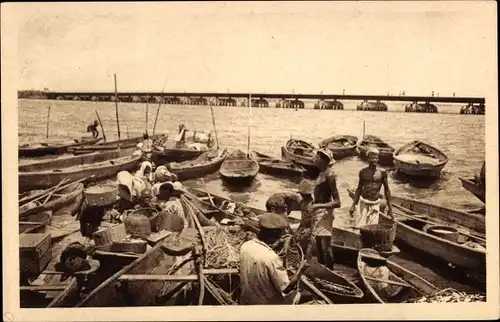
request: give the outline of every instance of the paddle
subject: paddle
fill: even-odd
[[[468,232],[464,230],[464,228],[459,226],[459,225],[442,222],[442,223],[438,222],[434,222],[423,219],[416,217],[418,214],[406,208],[396,204],[393,204],[393,208],[394,207],[399,210],[398,215],[423,222],[433,225],[442,225],[452,227],[457,229],[459,233],[460,233],[468,237],[475,239],[477,239],[483,242],[487,241],[481,236],[469,234]],[[408,214],[406,213],[411,213],[412,215]]]
[[[104,141],[106,142],[106,138],[104,128],[99,115],[96,109],[95,111],[96,115],[98,119],[99,123],[101,127]]]
[[[367,276],[363,276],[365,277],[365,279],[382,283],[390,284],[407,287],[413,288],[419,291],[418,289],[407,283],[402,283],[400,282],[387,280],[375,278]]]
[[[118,102],[117,85],[116,74],[114,74],[114,78],[115,94],[115,109],[117,125],[118,140],[117,142],[118,150],[120,147],[120,141],[121,137],[120,132],[119,115],[118,110]]]
[[[50,193],[49,194],[46,198],[42,203],[42,205],[46,203],[52,196],[62,184],[67,182],[70,179],[66,178],[64,179],[58,183],[52,192]]]
[[[46,134],[46,138],[48,141],[49,133],[49,127],[50,121],[49,123],[50,115],[51,106],[49,104],[48,109],[47,121]]]
[[[154,137],[155,133],[155,132],[157,121],[159,114],[160,109],[163,99],[163,95],[165,87],[167,83],[167,79],[168,79],[166,76],[163,88],[161,94],[161,99],[159,101],[158,108],[157,106],[157,111],[154,123],[152,134]]]

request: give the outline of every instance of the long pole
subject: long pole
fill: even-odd
[[[155,131],[158,117],[159,115],[160,107],[162,103],[163,99],[163,95],[165,87],[167,83],[167,79],[166,77],[162,91],[162,94],[159,102],[155,119],[153,129],[152,135],[154,136],[155,135]]]
[[[363,127],[362,138],[366,137],[365,136],[365,121],[363,121]]]
[[[214,128],[216,139],[217,149],[219,149],[218,133],[217,132],[216,126],[214,113],[211,101],[210,102],[210,107],[212,118]]]
[[[98,119],[99,123],[101,127],[104,141],[106,142],[106,138],[104,128],[98,113],[95,109],[95,112]]]
[[[248,126],[248,135],[247,152],[247,156],[250,156],[250,140],[251,122],[251,113],[252,105],[251,96],[251,92],[249,95],[249,109]]]
[[[149,106],[149,94],[147,97],[146,108],[145,125],[145,132],[147,135],[148,131],[148,122]]]
[[[47,120],[46,135],[46,139],[48,139],[49,133],[49,125],[50,121],[49,123],[50,115],[51,107],[49,104],[48,109]]]
[[[119,149],[121,136],[120,133],[120,125],[119,121],[118,104],[117,85],[116,74],[114,74],[115,95],[115,104],[116,118],[117,124],[118,140],[117,144]]]

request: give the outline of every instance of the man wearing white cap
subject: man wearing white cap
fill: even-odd
[[[391,194],[388,183],[387,172],[383,169],[377,167],[379,150],[372,148],[368,150],[369,166],[363,169],[359,172],[359,180],[351,208],[349,212],[352,217],[359,201],[359,207],[355,217],[355,226],[360,227],[372,224],[378,224],[379,219],[380,203],[381,205],[380,190],[383,185],[384,187],[385,198],[387,203],[387,214],[393,219],[392,213]]]

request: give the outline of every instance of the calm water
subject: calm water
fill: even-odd
[[[396,177],[392,171],[389,183],[394,194],[420,199],[458,209],[478,208],[482,205],[474,196],[460,186],[459,176],[471,176],[479,171],[485,156],[485,116],[471,116],[450,113],[458,113],[460,106],[442,105],[437,106],[445,114],[430,114],[352,111],[356,108],[356,102],[344,102],[346,110],[340,111],[310,109],[311,105],[301,110],[269,108],[252,108],[251,129],[251,148],[270,155],[280,156],[280,148],[291,136],[317,144],[329,136],[347,134],[361,137],[364,120],[367,134],[377,135],[396,148],[415,139],[422,140],[442,150],[450,159],[438,181],[423,185]],[[49,140],[68,140],[85,136],[86,126],[95,119],[95,110],[99,113],[108,140],[117,138],[117,132],[114,103],[98,102],[31,100],[19,100],[19,143],[37,142],[45,140],[47,114],[47,107],[51,105]],[[170,132],[172,138],[176,134],[178,123],[183,121],[190,130],[214,129],[209,106],[162,105],[158,120],[156,133]],[[240,107],[213,107],[220,147],[247,149],[248,120],[249,109]],[[243,192],[228,192],[216,175],[205,178],[206,184],[210,191],[262,208],[267,197],[274,192],[295,190],[297,184],[259,174],[252,187]],[[336,224],[342,225],[350,221],[346,214],[352,202],[345,189],[357,186],[357,172],[367,164],[355,157],[339,161],[335,166],[338,177],[338,186],[343,207],[336,212]],[[119,103],[121,137],[141,135],[145,130],[146,104]],[[149,104],[149,134],[152,131],[157,105]],[[390,111],[404,111],[404,104],[388,103]],[[429,272],[428,278],[438,284],[444,282]],[[201,180],[187,184],[201,185]]]

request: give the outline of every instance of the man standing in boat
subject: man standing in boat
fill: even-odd
[[[378,157],[379,153],[378,149],[370,148],[367,153],[368,157],[369,165],[360,171],[358,184],[349,214],[353,216],[359,201],[359,208],[355,218],[355,226],[359,228],[366,225],[374,224],[378,224],[379,220],[379,214],[381,202],[380,195],[380,190],[383,185],[384,187],[385,198],[387,203],[387,213],[389,217],[393,218],[392,212],[391,195],[388,183],[387,172],[383,169],[377,167]]]
[[[96,120],[94,120],[94,123],[87,126],[87,133],[90,132],[92,133],[93,138],[97,138],[99,136],[99,132],[98,132],[97,128],[99,125],[98,121]]]

